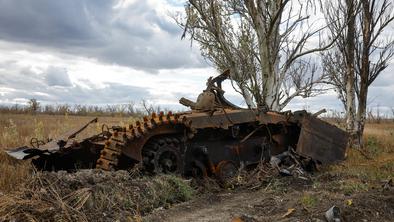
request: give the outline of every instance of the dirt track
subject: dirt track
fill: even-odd
[[[172,221],[176,222],[187,221],[272,221],[324,221],[324,212],[333,205],[340,207],[341,211],[342,221],[393,221],[394,215],[394,190],[374,190],[349,196],[328,191],[312,189],[308,191],[301,189],[296,190],[292,188],[282,193],[274,191],[265,191],[264,188],[257,191],[246,190],[242,190],[235,192],[223,192],[216,194],[204,195],[192,201],[177,205],[168,210],[160,209],[145,217],[144,220],[149,221]],[[295,210],[287,216],[283,216],[292,208]]]

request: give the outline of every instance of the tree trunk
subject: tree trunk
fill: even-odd
[[[347,28],[346,51],[346,65],[347,69],[346,80],[346,129],[350,136],[348,145],[351,147],[353,145],[355,137],[355,91],[354,87],[355,79],[355,71],[354,67],[355,63],[355,31],[355,6],[353,0],[346,0],[348,19]]]
[[[372,15],[370,11],[370,4],[369,0],[362,0],[362,34],[363,41],[362,42],[361,64],[360,77],[360,84],[359,82],[360,91],[358,97],[358,103],[357,118],[356,116],[357,122],[357,140],[358,144],[357,145],[361,148],[363,148],[363,136],[366,117],[367,96],[368,92],[368,81],[370,70],[370,60],[369,56],[370,52],[371,32]]]
[[[245,86],[241,85],[239,85],[241,92],[246,104],[247,104],[248,108],[255,108],[256,106],[253,100],[253,98],[250,93],[246,88]]]
[[[266,84],[265,88],[263,92],[266,103],[271,110],[276,111],[280,111],[281,107],[280,106],[278,95],[279,94],[279,90],[277,84],[277,78],[276,80],[277,75],[273,74],[272,74],[266,78],[266,82],[263,84]]]
[[[236,81],[243,78],[240,75],[235,66],[236,65],[232,65],[230,75],[231,73],[231,78],[236,82],[238,87],[239,87],[241,93],[248,108],[256,108],[256,104],[253,99],[253,96],[248,89],[247,84],[241,81]]]
[[[273,22],[274,18],[267,19],[268,15],[264,18],[260,15],[255,15],[257,19],[255,19],[256,23],[256,29],[258,38],[260,58],[260,64],[262,75],[262,100],[266,104],[257,104],[260,105],[266,105],[272,110],[276,111],[280,111],[280,102],[278,97],[280,92],[279,77],[279,72],[278,68],[279,60],[279,53],[280,49],[278,44],[274,44],[279,42],[280,38],[279,32],[280,18]],[[280,10],[282,2],[278,2],[262,6],[261,3],[257,3],[258,7],[257,13],[263,8],[268,6],[270,12],[274,15]],[[271,25],[272,30],[267,30],[265,23],[269,23],[274,22]]]
[[[361,148],[363,148],[364,144],[363,143],[363,136],[366,119],[366,114],[367,98],[368,88],[367,84],[362,84],[360,87],[360,95],[358,101],[358,107],[356,119],[357,121],[357,132],[356,134],[357,138],[356,143],[355,145]]]
[[[263,26],[260,25],[257,30],[257,34],[259,41],[259,52],[261,60],[260,61],[261,76],[262,78],[261,101],[257,100],[259,104],[256,104],[259,106],[266,105],[272,110],[278,111],[278,107],[279,103],[277,105],[275,102],[276,95],[280,92],[277,91],[276,82],[277,74],[272,66],[272,60],[276,60],[276,58],[272,58],[272,54],[274,54],[273,50],[270,46],[271,42],[270,41],[271,38],[266,31]],[[263,21],[258,20],[258,24]]]

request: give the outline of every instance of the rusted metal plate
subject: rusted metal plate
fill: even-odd
[[[226,129],[230,126],[241,123],[250,122],[256,121],[256,115],[255,111],[251,110],[236,110],[226,109],[224,110],[219,110],[212,113],[208,112],[195,113],[185,114],[180,117],[184,119],[183,121],[185,125],[191,128],[199,129],[204,128],[221,128]]]
[[[261,124],[276,124],[282,122],[288,122],[290,118],[290,117],[279,113],[273,112],[268,112],[264,113],[260,113],[259,117],[258,118]]]
[[[313,116],[306,116],[302,121],[302,126],[300,135],[297,147],[297,152],[302,155],[310,157],[324,164],[334,163],[342,160],[345,158],[348,136],[346,132]]]

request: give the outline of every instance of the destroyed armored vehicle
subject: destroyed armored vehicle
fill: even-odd
[[[227,71],[217,77],[208,79],[207,87],[198,97],[196,103],[184,98],[180,99],[180,103],[191,108],[189,112],[152,114],[135,123],[125,127],[114,126],[110,127],[103,125],[102,133],[80,140],[74,138],[97,118],[79,129],[66,134],[62,137],[45,143],[32,139],[32,147],[22,147],[8,151],[9,155],[19,159],[30,159],[37,168],[45,170],[70,170],[82,168],[97,168],[108,170],[129,169],[136,166],[141,167],[145,172],[158,173],[179,173],[184,175],[201,176],[216,175],[220,177],[225,177],[233,172],[241,166],[246,167],[252,166],[269,157],[291,149],[299,154],[319,164],[327,164],[343,160],[345,156],[347,140],[347,134],[342,130],[321,120],[305,111],[287,112],[275,112],[262,109],[245,109],[235,106],[224,98],[224,93],[221,82],[230,77]]]

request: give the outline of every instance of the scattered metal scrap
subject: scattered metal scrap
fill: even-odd
[[[208,79],[207,87],[198,97],[196,102],[184,98],[180,98],[180,103],[191,108],[191,111],[178,113],[154,113],[127,127],[115,126],[111,127],[103,126],[102,133],[78,141],[74,137],[97,119],[92,120],[87,124],[55,140],[45,143],[37,142],[30,147],[21,147],[7,152],[12,156],[19,159],[26,159],[33,158],[33,162],[39,169],[50,170],[85,168],[94,167],[106,170],[112,170],[132,168],[136,165],[142,165],[144,170],[151,173],[178,173],[195,176],[210,176],[227,177],[233,175],[240,166],[252,166],[257,164],[261,161],[282,162],[287,158],[292,158],[297,163],[297,167],[304,167],[304,161],[312,161],[318,164],[328,164],[343,160],[345,156],[347,134],[342,130],[317,118],[318,114],[314,115],[310,114],[305,111],[288,112],[276,112],[263,109],[243,109],[238,107],[226,100],[221,86],[222,82],[230,76],[227,71],[217,77]],[[281,169],[284,174],[296,172],[296,167],[291,169]]]
[[[316,162],[312,158],[308,158],[300,155],[297,153],[290,147],[289,150],[277,155],[271,157],[270,162],[271,167],[277,169],[281,176],[293,176],[305,180],[309,180],[309,176],[308,172],[312,172],[312,171],[316,170],[317,166]]]
[[[330,209],[325,212],[325,217],[328,222],[339,222],[341,221],[340,216],[340,208],[336,206],[332,206]]]

